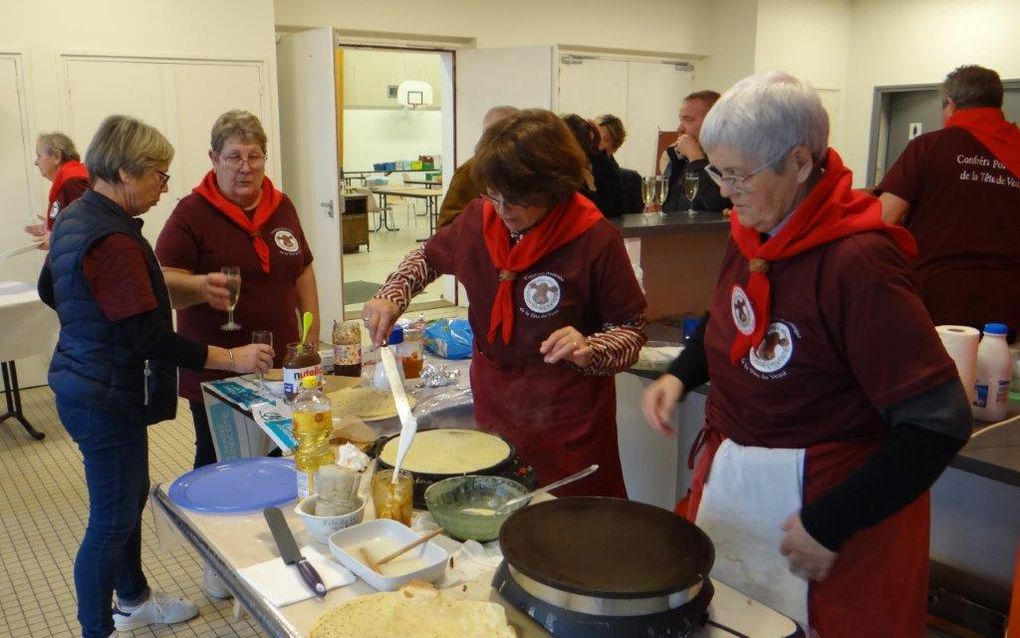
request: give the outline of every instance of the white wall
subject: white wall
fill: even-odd
[[[276,24],[290,26],[332,26],[336,28],[396,33],[476,38],[478,48],[560,44],[691,53],[696,34],[704,25],[704,17],[713,0],[523,0],[499,3],[481,0],[435,0],[417,5],[403,0],[375,0],[371,2],[308,0],[276,0]]]
[[[173,0],[91,0],[87,2],[70,2],[59,0],[0,0],[0,50],[24,52],[25,56],[26,91],[32,138],[40,132],[66,129],[70,123],[63,121],[63,97],[59,89],[59,57],[60,53],[109,54],[131,56],[237,58],[265,60],[271,72],[265,89],[271,91],[272,121],[264,123],[270,136],[270,149],[278,148],[273,0]],[[42,211],[49,185],[40,178],[34,206]],[[82,153],[90,140],[74,140]]]
[[[1020,40],[1017,36],[1017,26],[1020,22],[1020,3],[1015,0],[971,0],[964,2],[941,0],[854,0],[852,6],[842,155],[855,175],[855,185],[864,185],[874,90],[875,86],[941,82],[949,71],[962,64],[977,64],[995,69],[1003,79],[1020,78]]]
[[[442,112],[437,110],[418,110],[414,111],[367,109],[344,109],[344,167],[346,171],[372,170],[373,163],[400,160],[416,160],[419,155],[440,155],[442,151]],[[399,174],[394,173],[390,180],[396,185],[401,181]]]
[[[759,0],[724,0],[710,3],[702,16],[691,16],[702,20],[695,31],[694,46],[698,51],[708,55],[707,59],[698,61],[695,65],[694,90],[714,90],[721,93],[738,80],[754,72],[756,34],[758,22]]]

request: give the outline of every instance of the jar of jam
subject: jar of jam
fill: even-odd
[[[360,377],[362,372],[361,321],[334,322],[332,337],[334,357],[334,365],[333,374],[339,376]]]
[[[301,390],[301,379],[307,376],[314,376],[318,378],[320,386],[323,381],[323,370],[322,361],[318,351],[313,344],[298,342],[287,345],[287,354],[283,364],[284,395],[287,402],[291,402]]]

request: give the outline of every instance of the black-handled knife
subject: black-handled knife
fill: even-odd
[[[275,507],[270,507],[265,509],[263,513],[277,546],[284,563],[288,565],[296,565],[302,579],[317,597],[324,598],[327,590],[321,577],[312,565],[302,556],[292,533],[281,510]]]

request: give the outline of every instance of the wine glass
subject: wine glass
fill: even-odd
[[[236,266],[223,266],[220,271],[228,277],[227,286],[229,295],[228,318],[228,322],[221,326],[221,330],[228,331],[232,331],[239,330],[242,326],[234,321],[234,310],[239,300],[241,285],[240,267]]]
[[[689,216],[693,216],[697,213],[694,209],[693,202],[698,192],[700,175],[696,172],[693,172],[685,174],[683,184],[684,192],[688,202],[688,208],[687,213]]]
[[[654,189],[654,200],[655,206],[660,217],[665,216],[663,205],[667,195],[668,185],[668,178],[665,176],[658,176],[654,179],[656,180],[656,185]]]
[[[645,205],[643,212],[647,215],[657,212],[657,205],[661,200],[661,194],[659,178],[652,176],[642,179],[642,198]]]
[[[273,332],[268,330],[257,330],[252,332],[251,343],[258,344],[266,344],[272,347],[273,345]],[[259,372],[258,377],[260,384],[264,385],[264,373]]]

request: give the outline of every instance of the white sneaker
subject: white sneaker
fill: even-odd
[[[170,597],[160,592],[152,591],[148,599],[134,608],[125,609],[119,605],[113,609],[114,624],[117,631],[128,631],[153,624],[171,624],[188,620],[198,615],[198,607],[190,601],[183,599]]]
[[[203,570],[203,587],[206,594],[211,598],[218,600],[230,599],[233,595],[226,586],[224,582],[210,565],[206,563]]]

